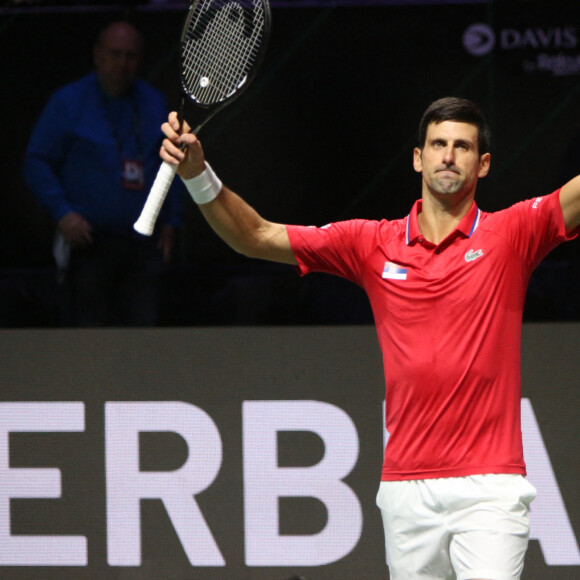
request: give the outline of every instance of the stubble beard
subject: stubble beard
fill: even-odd
[[[455,194],[463,188],[465,181],[459,174],[454,177],[446,177],[440,178],[434,175],[431,185],[431,189],[436,193],[443,195],[448,195]]]

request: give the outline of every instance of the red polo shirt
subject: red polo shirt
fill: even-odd
[[[474,204],[454,232],[437,246],[422,238],[417,221],[423,203],[417,200],[408,218],[391,221],[355,220],[331,224],[322,228],[293,226],[286,228],[302,275],[312,271],[332,273],[355,282],[366,290],[372,307],[384,364],[386,387],[386,423],[390,436],[385,452],[382,480],[395,480],[461,476],[489,473],[525,473],[520,422],[520,335],[525,292],[532,271],[551,249],[567,238],[557,191],[551,195],[522,202],[497,213],[484,213]]]

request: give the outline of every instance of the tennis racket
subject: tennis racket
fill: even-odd
[[[271,16],[268,0],[194,0],[190,5],[182,33],[180,67],[182,95],[179,117],[183,120],[186,102],[192,105],[188,110],[188,121],[195,134],[218,112],[239,96],[252,82],[263,59],[265,52],[271,24]],[[160,168],[139,218],[134,225],[135,230],[141,234],[151,236],[157,217],[177,170],[176,166],[164,161]]]

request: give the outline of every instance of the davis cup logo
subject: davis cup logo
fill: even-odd
[[[493,49],[496,43],[496,37],[494,32],[488,25],[479,23],[470,26],[466,29],[463,35],[463,45],[467,52],[473,56],[480,57],[490,53]]]

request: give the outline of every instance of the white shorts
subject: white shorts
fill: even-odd
[[[491,474],[465,477],[381,482],[376,502],[382,513],[388,562],[391,580],[465,580],[469,579],[518,580],[521,576],[529,535],[529,505],[536,495],[536,489],[521,475]]]

